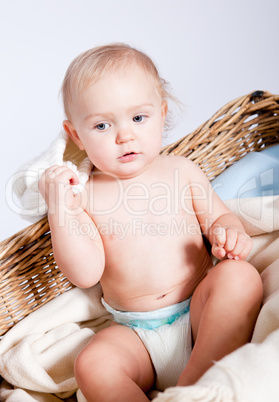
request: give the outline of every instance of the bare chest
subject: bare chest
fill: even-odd
[[[124,250],[126,254],[130,252],[135,254],[135,250],[153,250],[153,254],[157,252],[161,255],[164,244],[175,245],[175,248],[180,247],[187,242],[191,242],[201,235],[198,221],[193,210],[190,187],[187,183],[183,182],[177,171],[163,179],[161,177],[146,183],[136,180],[123,183],[122,181],[112,180],[105,182],[94,181],[90,190],[90,198],[88,202],[88,211],[104,243],[106,254],[111,252]]]
[[[167,221],[171,218],[179,216],[194,216],[190,185],[187,183],[182,183],[181,177],[179,177],[179,171],[174,171],[172,175],[163,179],[159,177],[146,183],[141,181],[135,180],[125,182],[115,179],[99,182],[98,180],[92,181],[89,190],[89,197],[87,203],[87,208],[90,215],[99,223],[106,221],[111,217],[127,220],[129,221],[137,217],[143,218],[147,221]]]

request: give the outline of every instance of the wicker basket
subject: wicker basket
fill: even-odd
[[[233,163],[249,152],[256,151],[279,142],[279,95],[273,95],[267,92],[257,91],[239,98],[227,104],[210,119],[196,130],[182,139],[162,149],[162,154],[182,155],[196,162],[211,180]],[[4,335],[14,324],[49,301],[73,287],[56,266],[53,256],[50,233],[47,218],[43,218],[38,222],[30,226],[4,241],[0,245],[1,280],[0,285],[0,335]]]

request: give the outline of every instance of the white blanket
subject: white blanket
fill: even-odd
[[[173,387],[158,395],[155,402],[173,401],[192,401],[207,402],[211,401],[236,402],[279,401],[279,385],[278,381],[279,363],[279,196],[259,198],[234,200],[225,202],[243,221],[248,232],[253,236],[254,246],[249,260],[261,273],[264,285],[264,304],[258,319],[251,344],[244,346],[215,364],[193,387]],[[100,303],[101,290],[99,284],[91,289],[83,290],[75,288],[53,300],[20,322],[8,332],[0,342],[0,375],[5,379],[0,388],[0,400],[11,402],[56,402],[68,398],[77,391],[77,384],[73,372],[73,363],[78,353],[95,333],[109,324],[110,317]],[[82,395],[78,390],[77,398],[79,402],[85,402]]]

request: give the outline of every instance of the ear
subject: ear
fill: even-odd
[[[64,120],[63,123],[63,127],[66,132],[73,141],[78,147],[79,149],[83,151],[85,149],[80,139],[78,134],[73,125],[69,120]]]
[[[162,130],[163,130],[166,117],[168,110],[168,104],[166,100],[163,100],[161,105],[161,109],[162,123]]]

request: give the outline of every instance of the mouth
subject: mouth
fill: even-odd
[[[128,152],[124,154],[120,157],[118,159],[122,162],[127,163],[125,162],[130,162],[136,159],[139,154],[135,152],[131,151],[133,152]]]

